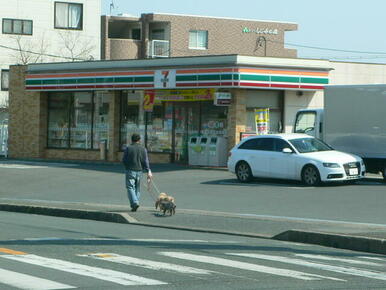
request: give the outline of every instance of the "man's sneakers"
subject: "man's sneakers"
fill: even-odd
[[[134,212],[136,212],[139,207],[139,205],[138,204],[134,204],[132,207],[131,211]]]

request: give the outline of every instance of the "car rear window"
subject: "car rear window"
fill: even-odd
[[[273,151],[274,149],[274,138],[255,138],[245,142],[238,147],[238,149],[257,150],[269,151]]]

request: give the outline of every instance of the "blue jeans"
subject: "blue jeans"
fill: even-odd
[[[128,196],[130,202],[131,208],[135,205],[139,205],[140,191],[140,184],[142,175],[142,171],[137,171],[127,170],[125,171],[126,177],[126,185]]]

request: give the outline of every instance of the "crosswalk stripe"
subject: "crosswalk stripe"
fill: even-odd
[[[179,265],[168,263],[149,260],[141,259],[136,258],[127,256],[123,256],[111,253],[95,253],[97,254],[81,255],[79,256],[85,256],[97,259],[105,260],[122,264],[133,266],[143,267],[148,269],[157,270],[162,270],[180,273],[187,274],[207,274],[205,275],[211,274],[211,271],[206,270],[197,268]]]
[[[320,260],[331,261],[337,261],[351,264],[355,264],[371,266],[382,266],[381,264],[372,262],[362,261],[344,258],[340,258],[328,256],[321,255],[305,254],[295,254],[295,256],[306,258],[316,259]]]
[[[286,269],[276,268],[237,261],[233,260],[201,255],[190,254],[182,252],[159,252],[159,254],[175,258],[205,263],[218,265],[252,271],[265,273],[287,277],[289,277],[304,280],[320,280],[323,278],[336,280],[337,279],[318,275],[305,273]]]
[[[261,259],[285,263],[314,268],[321,270],[331,271],[348,275],[358,276],[368,278],[382,280],[386,280],[386,273],[379,272],[373,271],[367,271],[367,270],[350,267],[336,266],[305,261],[305,260],[300,259],[283,257],[279,256],[274,256],[261,254],[245,253],[226,253],[229,255],[239,256],[252,258]]]
[[[381,258],[375,257],[361,256],[360,256],[357,258],[366,259],[379,261],[386,262],[386,260]]]
[[[4,269],[0,269],[0,283],[12,286],[20,289],[37,290],[46,290],[69,289],[73,289],[77,287],[74,287],[69,285],[56,282],[24,274],[6,270]]]
[[[167,283],[160,281],[146,278],[122,272],[79,264],[56,259],[47,258],[29,254],[24,255],[1,255],[0,257],[8,259],[31,264],[40,266],[71,273],[79,275],[86,276],[119,284],[124,285],[162,285]]]

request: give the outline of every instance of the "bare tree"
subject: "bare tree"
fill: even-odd
[[[16,64],[21,64],[25,65],[31,63],[37,63],[44,62],[45,58],[44,58],[46,54],[49,47],[44,34],[39,40],[34,42],[27,38],[23,37],[20,35],[11,37],[14,41],[17,48],[13,51],[15,51],[14,56]]]
[[[73,31],[59,31],[59,35],[63,42],[63,46],[64,50],[61,51],[61,54],[73,61],[86,60],[95,59],[91,54],[94,49],[95,49],[95,45],[88,41],[78,33]]]

